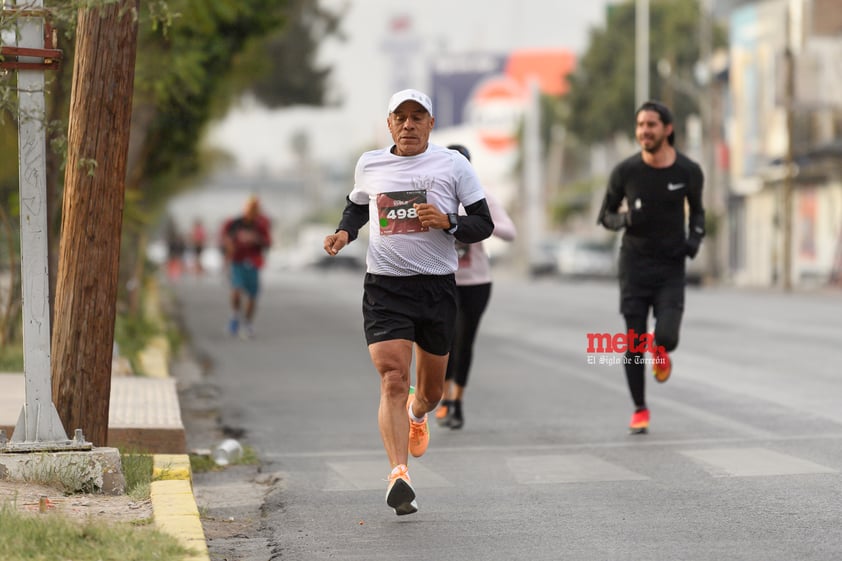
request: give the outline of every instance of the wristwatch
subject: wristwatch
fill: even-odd
[[[451,227],[446,232],[451,235],[455,233],[458,227],[458,215],[455,213],[448,213],[447,216]]]

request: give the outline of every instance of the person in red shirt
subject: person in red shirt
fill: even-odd
[[[245,338],[254,337],[253,319],[256,311],[257,301],[260,289],[259,273],[264,263],[264,253],[271,245],[270,227],[268,219],[261,214],[259,199],[252,196],[246,203],[243,214],[226,222],[222,229],[222,243],[231,286],[231,299],[232,315],[228,324],[228,331],[232,336],[240,335]]]

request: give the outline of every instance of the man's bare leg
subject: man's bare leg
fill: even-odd
[[[415,398],[412,409],[414,415],[418,418],[435,409],[442,397],[445,384],[445,377],[449,354],[443,355],[431,354],[415,344],[416,356],[416,381]]]
[[[410,368],[412,357],[412,342],[404,339],[399,339],[369,344],[371,360],[381,377],[381,393],[378,414],[378,422],[381,436],[391,467],[407,464],[408,456],[409,420],[406,409],[406,405],[410,382]]]
[[[246,322],[250,324],[252,322],[256,307],[256,297],[247,296],[244,314],[244,318]]]
[[[233,315],[239,316],[241,307],[240,289],[232,289],[231,293],[230,300]]]

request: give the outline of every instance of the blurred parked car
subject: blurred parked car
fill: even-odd
[[[556,252],[557,273],[563,277],[578,278],[608,278],[616,276],[617,267],[613,240],[591,239],[575,237],[562,238]]]
[[[558,274],[557,252],[561,243],[561,239],[553,238],[548,238],[538,243],[530,254],[529,268],[530,274],[534,277],[541,276],[554,275]]]
[[[608,278],[616,276],[617,266],[617,258],[615,244],[612,238],[588,238],[570,234],[556,237],[546,238],[536,245],[530,257],[530,272],[533,276],[554,275],[572,278]]]

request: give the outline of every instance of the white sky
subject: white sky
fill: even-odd
[[[332,109],[298,108],[268,111],[246,101],[231,111],[224,121],[211,126],[207,141],[234,154],[245,170],[281,171],[294,163],[289,149],[291,135],[302,130],[309,134],[312,156],[316,161],[353,162],[362,150],[389,142],[385,124],[387,100],[393,91],[395,68],[391,57],[383,47],[393,16],[409,15],[416,46],[399,69],[410,77],[411,86],[427,91],[429,84],[429,65],[436,53],[488,52],[502,55],[520,48],[566,48],[580,54],[586,49],[591,28],[604,26],[605,6],[612,0],[431,0],[408,2],[393,0],[321,0],[323,6],[335,9],[347,4],[349,8],[342,25],[347,37],[346,42],[331,41],[322,46],[319,59],[332,67],[331,98],[343,101],[341,107]]]

